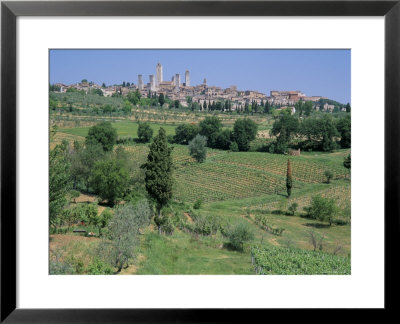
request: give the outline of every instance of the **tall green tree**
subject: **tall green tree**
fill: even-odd
[[[198,126],[197,125],[189,124],[181,124],[176,127],[174,138],[173,136],[174,143],[186,145],[191,140],[198,134],[200,130]]]
[[[216,142],[218,135],[221,130],[222,126],[221,121],[215,116],[210,116],[212,117],[207,117],[199,123],[200,132],[199,133],[207,138],[207,145],[212,148],[216,147]]]
[[[150,146],[150,150],[147,158],[147,162],[141,166],[145,169],[145,187],[150,198],[155,202],[157,211],[157,216],[155,217],[155,221],[158,227],[159,232],[161,233],[162,218],[161,209],[168,204],[172,197],[173,181],[172,175],[173,171],[172,148],[169,147],[165,130],[161,127],[158,134],[154,139]]]
[[[271,130],[270,133],[277,138],[276,148],[275,151],[279,153],[284,153],[287,151],[288,147],[293,139],[297,134],[299,126],[298,118],[294,116],[290,115],[283,115],[275,121]]]
[[[159,103],[161,107],[163,106],[165,102],[165,98],[163,93],[162,92],[159,96],[158,101],[159,99]]]
[[[100,143],[102,146],[104,151],[112,151],[114,145],[115,145],[117,138],[117,132],[115,128],[113,128],[111,122],[101,122],[96,125],[90,128],[87,136],[86,137],[86,144],[89,145],[96,143]]]
[[[121,166],[116,160],[107,160],[103,161],[99,161],[95,163],[91,176],[91,184],[96,193],[104,200],[107,200],[109,205],[113,206],[116,202],[117,199],[122,199],[127,190],[128,185],[129,181],[129,175],[126,169]]]
[[[72,183],[70,179],[70,164],[67,159],[66,152],[68,148],[66,142],[60,145],[57,145],[54,149],[50,151],[49,162],[49,215],[50,225],[56,226],[59,215],[68,201],[66,197],[72,186]]]
[[[248,118],[242,119],[237,119],[234,124],[232,136],[234,141],[236,142],[240,151],[248,151],[250,147],[250,142],[256,138],[258,127],[255,122]]]
[[[290,161],[288,158],[287,167],[286,184],[287,191],[288,197],[289,198],[290,198],[293,184],[292,177],[292,171]]]
[[[350,115],[346,115],[345,117],[340,119],[337,123],[336,127],[340,135],[340,144],[342,148],[350,148],[351,146],[351,120]]]
[[[101,144],[99,143],[91,143],[83,147],[76,147],[71,153],[70,157],[71,167],[70,172],[74,187],[75,189],[79,183],[85,187],[87,192],[89,191],[90,185],[90,177],[95,163],[100,160],[104,158],[105,153]]]

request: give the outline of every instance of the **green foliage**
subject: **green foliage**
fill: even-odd
[[[102,145],[99,143],[89,143],[83,148],[79,147],[75,148],[70,154],[69,158],[71,163],[71,178],[75,188],[80,182],[86,187],[86,191],[89,191],[90,181],[90,176],[95,163],[100,160],[103,159],[105,154]]]
[[[287,166],[286,185],[288,197],[288,199],[291,195],[292,185],[293,187],[292,172],[289,158],[287,164]]]
[[[89,92],[91,94],[102,96],[103,96],[103,91],[100,89],[95,88],[91,88]]]
[[[58,91],[58,92],[60,91],[60,87],[54,84],[50,84],[49,87],[49,91]]]
[[[242,119],[237,119],[234,124],[232,137],[237,144],[240,151],[248,151],[250,146],[249,147],[250,142],[256,138],[258,127],[256,123],[253,120],[246,118]]]
[[[294,203],[296,202],[292,203],[288,208],[288,211],[294,216],[295,213],[297,209],[298,205],[298,203]]]
[[[109,275],[114,273],[114,271],[112,267],[111,267],[100,259],[99,258],[95,258],[88,266],[86,272],[87,270],[87,274],[92,275]]]
[[[272,223],[270,219],[264,215],[260,214],[256,214],[255,219],[255,223],[261,227],[261,228],[274,235],[276,235],[281,236],[285,229],[286,228],[276,226],[273,224]]]
[[[187,223],[185,224],[185,228],[191,232],[202,236],[208,236],[213,235],[217,233],[218,229],[221,229],[221,221],[219,217],[215,215],[207,215],[205,216],[201,214],[197,214],[192,213],[191,216],[194,221],[194,223],[193,224]]]
[[[54,149],[50,151],[49,162],[49,214],[50,224],[54,226],[57,224],[57,220],[59,215],[67,203],[67,199],[66,197],[72,185],[70,178],[70,164],[67,159],[66,154],[68,146],[64,143],[60,145],[57,145]]]
[[[189,141],[193,139],[199,132],[199,127],[195,125],[191,124],[181,124],[177,126],[175,130],[175,134],[173,139],[174,143],[181,144],[185,145],[189,143]]]
[[[65,260],[63,253],[61,250],[57,249],[57,250],[53,252],[51,257],[49,261],[49,274],[51,275],[55,275],[74,274],[75,272],[73,267],[70,263]]]
[[[329,184],[334,175],[333,174],[330,170],[326,170],[324,173],[324,174],[326,178],[326,182]]]
[[[293,275],[345,275],[350,274],[351,265],[350,258],[335,255],[322,252],[317,252],[306,250],[302,250],[294,248],[289,248],[269,246],[267,247],[253,247],[251,252],[254,266],[257,274]]]
[[[138,132],[137,130],[139,141],[143,143],[149,143],[153,135],[153,129],[151,128],[149,123],[147,123],[139,122],[138,125]]]
[[[161,127],[158,134],[154,139],[151,145],[147,158],[147,162],[142,165],[145,170],[145,186],[149,196],[155,201],[159,216],[161,212],[161,208],[167,204],[172,197],[173,180],[172,175],[173,169],[172,150],[169,146],[164,128]]]
[[[284,115],[277,119],[274,123],[270,133],[277,138],[276,146],[274,151],[278,153],[285,153],[294,137],[297,133],[299,128],[299,123],[297,118],[291,115]]]
[[[159,96],[159,103],[161,107],[163,106],[165,102],[165,98],[163,93],[162,92]]]
[[[75,223],[81,221],[85,223],[89,223],[90,221],[88,220],[91,220],[97,216],[97,206],[93,204],[79,204],[65,211],[65,222],[70,226]]]
[[[215,147],[219,149],[226,150],[228,150],[230,146],[231,142],[232,133],[231,130],[228,129],[224,129],[219,132],[216,139]]]
[[[331,115],[323,114],[321,118],[320,116],[308,118],[303,121],[299,130],[299,134],[307,138],[303,145],[304,149],[320,150],[325,151],[331,151],[337,148],[337,145],[335,140],[339,135],[334,121]]]
[[[70,198],[71,199],[75,202],[76,202],[76,197],[77,199],[80,195],[80,192],[75,190],[72,190],[69,192]]]
[[[311,218],[316,219],[320,221],[325,221],[329,223],[329,225],[331,225],[333,220],[333,218],[338,210],[337,209],[336,203],[334,199],[326,198],[322,197],[318,195],[313,197],[312,198],[310,213]]]
[[[200,132],[199,133],[207,138],[207,145],[212,148],[216,147],[216,143],[219,132],[220,133],[222,126],[221,121],[215,116],[207,116],[206,118],[199,123]]]
[[[351,154],[350,154],[344,159],[343,164],[343,166],[348,169],[350,170],[351,168]]]
[[[231,142],[230,147],[229,145],[229,150],[233,152],[237,152],[239,151],[238,144],[235,142]]]
[[[111,264],[117,268],[117,272],[120,272],[125,265],[129,264],[130,260],[134,257],[135,250],[139,244],[140,229],[142,229],[150,223],[151,211],[147,200],[141,200],[134,206],[130,204],[127,204],[117,208],[113,217],[110,221],[107,227],[107,236],[108,240],[104,240],[100,248],[100,252]]]
[[[194,209],[200,209],[202,205],[203,201],[202,199],[197,199],[193,206]]]
[[[103,200],[107,200],[110,205],[114,205],[117,199],[122,199],[127,189],[129,179],[127,170],[122,167],[114,160],[105,160],[96,162],[93,169],[90,180],[94,190]]]
[[[232,226],[228,229],[226,234],[229,240],[230,245],[235,249],[241,251],[243,251],[244,245],[245,243],[250,241],[254,239],[254,233],[252,229],[248,223],[246,222],[239,222]]]
[[[61,214],[60,219],[60,225],[67,225],[68,229],[68,232],[71,226],[79,221],[79,213],[78,215],[75,211],[75,209],[64,209]]]
[[[197,162],[201,163],[205,161],[206,160],[207,150],[207,141],[206,137],[199,134],[197,134],[195,138],[189,142],[188,149],[189,147],[189,153],[192,157],[196,159]]]
[[[94,143],[100,143],[102,146],[104,151],[112,151],[113,147],[116,142],[117,138],[117,132],[115,128],[113,128],[111,122],[102,122],[90,128],[88,134],[86,138],[86,145],[90,145]]]
[[[351,146],[351,119],[350,115],[346,115],[345,117],[340,119],[337,123],[336,126],[338,131],[340,135],[340,144],[342,148],[350,148]]]
[[[100,215],[97,210],[97,207],[94,205],[88,204],[90,205],[86,205],[86,218],[89,225],[92,225],[97,228],[99,232],[99,236],[101,236],[101,230],[107,226],[109,222],[112,217],[112,213],[109,211],[111,210],[105,209]],[[92,206],[91,210],[87,207],[89,207]]]

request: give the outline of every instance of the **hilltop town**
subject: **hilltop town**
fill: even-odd
[[[212,102],[221,102],[229,103],[229,110],[243,110],[246,104],[255,104],[263,106],[267,102],[272,106],[282,108],[290,108],[295,111],[294,105],[300,101],[312,101],[314,110],[333,111],[336,106],[322,101],[329,99],[322,96],[309,96],[298,90],[281,91],[271,90],[269,96],[258,91],[252,90],[238,90],[237,86],[233,85],[227,88],[208,85],[205,77],[203,83],[198,85],[191,85],[190,78],[190,71],[186,69],[184,82],[181,82],[181,77],[179,73],[172,76],[171,81],[164,80],[163,75],[163,67],[159,62],[156,67],[156,75],[152,74],[148,76],[148,83],[144,83],[142,73],[137,76],[137,84],[124,81],[122,84],[105,86],[105,83],[99,85],[93,82],[90,82],[85,79],[75,84],[67,85],[60,83],[55,83],[55,88],[61,93],[66,92],[70,89],[74,89],[88,93],[93,90],[100,91],[104,97],[108,97],[118,95],[126,96],[133,91],[138,91],[142,97],[147,96],[163,94],[166,98],[176,101],[183,107],[187,107],[190,102],[197,102],[201,108]],[[340,110],[345,111],[345,107],[340,107]]]

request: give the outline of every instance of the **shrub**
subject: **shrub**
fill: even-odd
[[[131,258],[133,258],[135,252],[135,248],[139,245],[139,230],[148,225],[151,217],[151,211],[147,200],[142,200],[137,203],[136,206],[129,204],[124,205],[116,209],[114,216],[109,223],[107,227],[108,240],[103,240],[101,247],[101,253],[109,260],[110,264],[117,268],[117,272],[121,271],[122,267],[128,264]]]
[[[202,199],[198,199],[198,201],[197,199],[193,206],[194,209],[200,209],[202,205],[203,201]]]
[[[178,144],[188,144],[190,140],[192,140],[199,132],[199,127],[195,125],[189,124],[181,124],[176,127],[175,132],[175,136],[173,137],[173,141]]]
[[[153,135],[153,130],[148,123],[144,123],[140,122],[138,124],[138,129],[137,133],[138,135],[139,141],[143,143],[149,143]]]
[[[331,179],[333,178],[333,173],[330,171],[328,170],[324,172],[324,174],[326,178],[326,182],[329,184]]]
[[[117,138],[117,132],[115,128],[113,128],[110,122],[102,122],[90,128],[88,134],[86,138],[86,144],[100,143],[102,146],[104,151],[112,151],[113,147],[116,142]]]
[[[87,270],[87,274],[92,275],[106,275],[113,274],[114,270],[109,265],[105,263],[101,260],[97,258],[95,258],[88,266]]]
[[[161,228],[161,232],[167,235],[172,235],[174,231],[174,224],[169,216],[164,216],[164,220],[160,228]]]
[[[80,192],[75,190],[71,190],[73,191],[70,191],[70,198],[74,201],[72,202],[76,203],[76,197],[77,199],[80,195]]]
[[[216,233],[220,227],[220,221],[218,217],[217,216],[207,215],[208,216],[198,215],[192,214],[192,218],[193,218],[195,222],[191,230],[195,233],[203,236],[207,236],[211,235],[216,234]]]
[[[298,205],[297,203],[292,203],[289,207],[288,209],[290,213],[294,216],[295,213],[297,209]]]
[[[254,233],[251,228],[247,222],[239,222],[231,227],[227,232],[227,236],[229,240],[230,245],[235,249],[241,251],[243,251],[244,245],[245,243],[254,239]]]
[[[71,274],[75,274],[74,269],[71,264],[64,260],[63,259],[63,253],[61,250],[57,249],[58,250],[54,251],[50,259],[49,266],[49,273],[50,275]]]
[[[237,152],[239,151],[238,144],[235,142],[231,142],[230,147],[229,145],[229,150],[233,152]]]
[[[193,140],[189,141],[189,145],[188,146],[190,155],[197,160],[197,162],[201,163],[205,161],[206,159],[207,150],[206,145],[207,145],[207,141],[206,137],[198,134]]]
[[[320,221],[324,221],[329,222],[329,225],[331,225],[333,220],[333,217],[337,211],[337,207],[334,199],[324,198],[320,196],[316,196],[312,198],[310,214],[313,219],[316,219]]]

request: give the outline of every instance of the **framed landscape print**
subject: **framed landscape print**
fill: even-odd
[[[123,3],[13,2],[2,3],[2,314],[9,321],[86,321],[101,318],[107,322],[197,320],[220,322],[234,321],[234,309],[303,308],[391,308],[386,282],[394,276],[387,257],[398,229],[397,179],[398,151],[398,23],[399,5],[396,1],[300,2],[140,2],[132,1]]]

